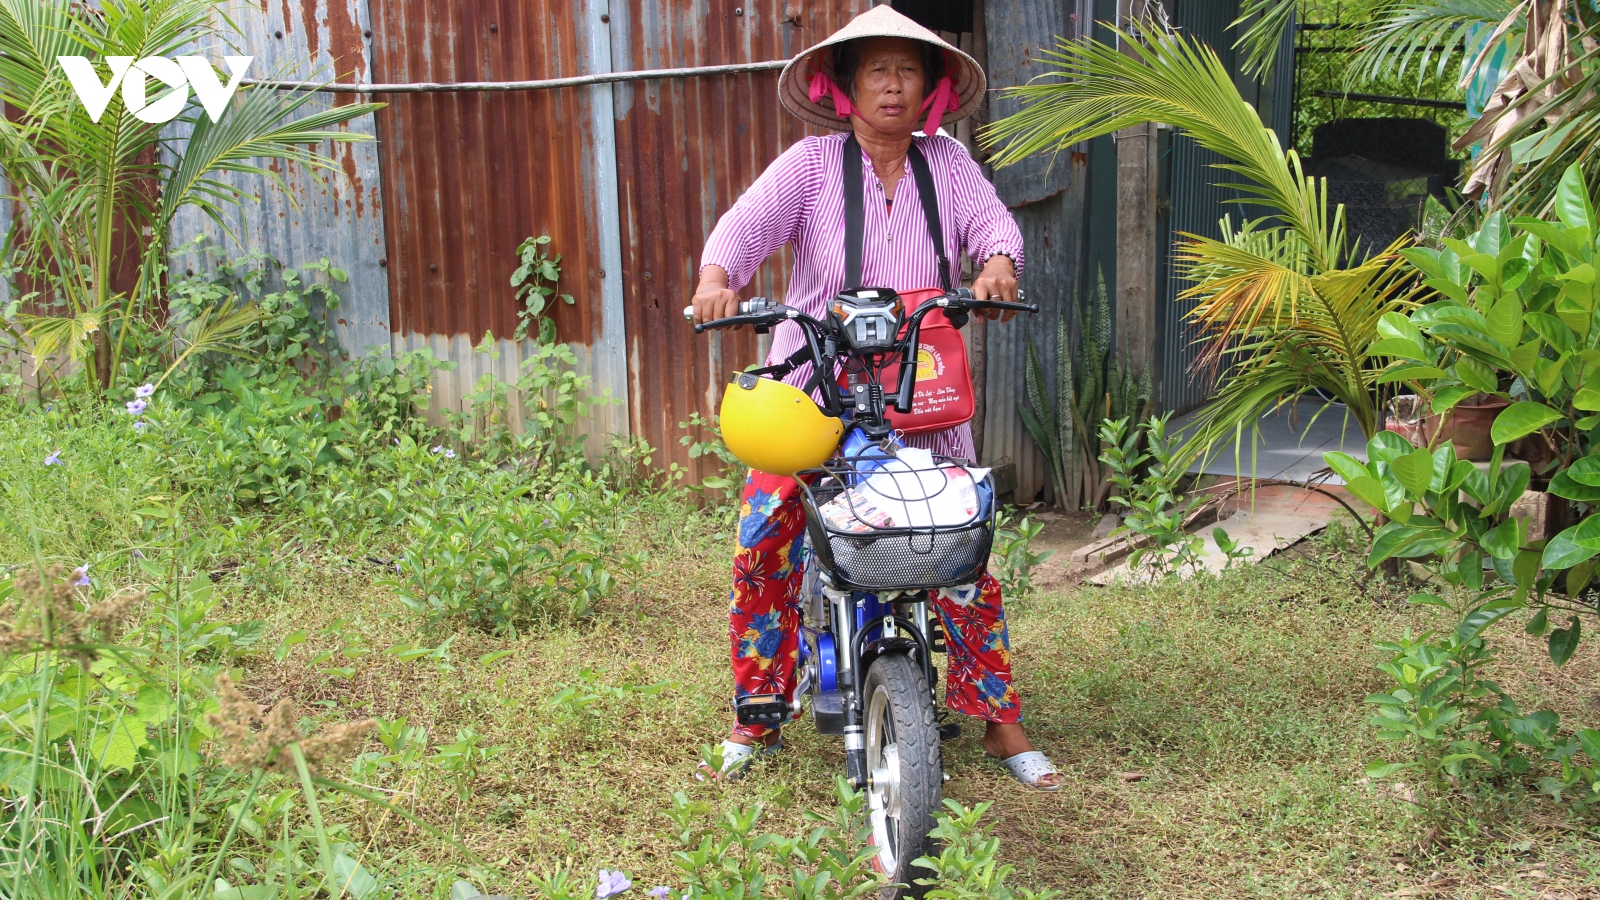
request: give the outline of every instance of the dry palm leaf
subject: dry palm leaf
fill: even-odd
[[[1510,137],[1527,118],[1542,114],[1550,127],[1559,126],[1564,108],[1551,104],[1561,93],[1578,84],[1582,75],[1569,43],[1563,0],[1526,0],[1502,21],[1473,62],[1464,71],[1461,86],[1466,88],[1504,34],[1514,26],[1521,15],[1527,14],[1522,51],[1493,93],[1481,116],[1453,145],[1458,152],[1481,142],[1486,150],[1478,156],[1463,190],[1466,195],[1476,197],[1487,191],[1495,195],[1504,187],[1512,167]]]

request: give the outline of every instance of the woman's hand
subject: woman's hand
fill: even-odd
[[[1018,283],[1016,279],[1014,264],[1010,257],[1000,254],[991,255],[971,287],[976,300],[997,300],[1011,302],[1016,302],[1018,297]],[[1002,321],[1007,321],[1015,315],[1014,310],[978,310],[979,313],[990,319],[998,318]]]
[[[738,295],[728,287],[728,273],[721,266],[707,264],[701,272],[700,281],[691,300],[694,310],[694,324],[701,324],[716,319],[737,315],[739,302]]]

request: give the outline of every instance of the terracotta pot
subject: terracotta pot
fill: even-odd
[[[1447,440],[1453,444],[1457,458],[1475,461],[1487,461],[1493,456],[1491,428],[1497,415],[1509,405],[1509,401],[1488,395],[1479,394],[1468,398],[1446,413],[1441,424],[1441,416],[1430,415],[1422,422],[1422,432],[1426,440],[1433,441],[1434,435],[1439,435],[1435,447]]]
[[[1385,429],[1401,435],[1415,446],[1441,445],[1444,440],[1453,443],[1457,459],[1484,461],[1491,458],[1493,450],[1491,428],[1495,418],[1510,402],[1501,398],[1480,394],[1466,399],[1446,414],[1421,416],[1422,410],[1415,395],[1404,395],[1391,401],[1390,414],[1385,423]]]

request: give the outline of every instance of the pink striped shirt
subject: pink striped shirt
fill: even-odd
[[[805,137],[779,156],[718,222],[707,241],[700,265],[719,265],[729,273],[731,289],[741,289],[770,255],[789,244],[795,257],[786,298],[776,298],[819,320],[824,314],[826,302],[845,287],[844,218],[842,186],[842,152],[846,133]],[[1022,268],[1022,238],[1014,219],[963,145],[943,133],[913,137],[928,161],[934,181],[952,284],[960,284],[960,253],[966,251],[980,265],[995,253],[1005,253]],[[890,208],[863,150],[864,212],[863,284],[902,291],[939,286],[938,264],[908,161]],[[944,431],[908,437],[906,443],[959,458],[973,458],[971,427],[967,423]],[[799,326],[785,322],[776,329],[767,363],[781,361],[805,343]],[[784,380],[799,386],[809,376],[809,365]]]

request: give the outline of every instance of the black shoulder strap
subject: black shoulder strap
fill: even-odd
[[[845,221],[845,290],[861,287],[864,220],[863,201],[864,186],[862,168],[862,150],[853,132],[843,144],[842,174]]]
[[[947,294],[951,289],[948,259],[944,242],[934,183],[926,158],[913,140],[908,155],[927,223],[927,228],[933,244],[938,264],[941,287]]]
[[[845,222],[845,289],[861,286],[864,229],[862,151],[855,136],[851,133],[843,144],[842,173]],[[949,261],[946,255],[933,178],[925,157],[913,140],[908,154],[929,234],[935,250],[941,287],[946,292],[950,291]]]

